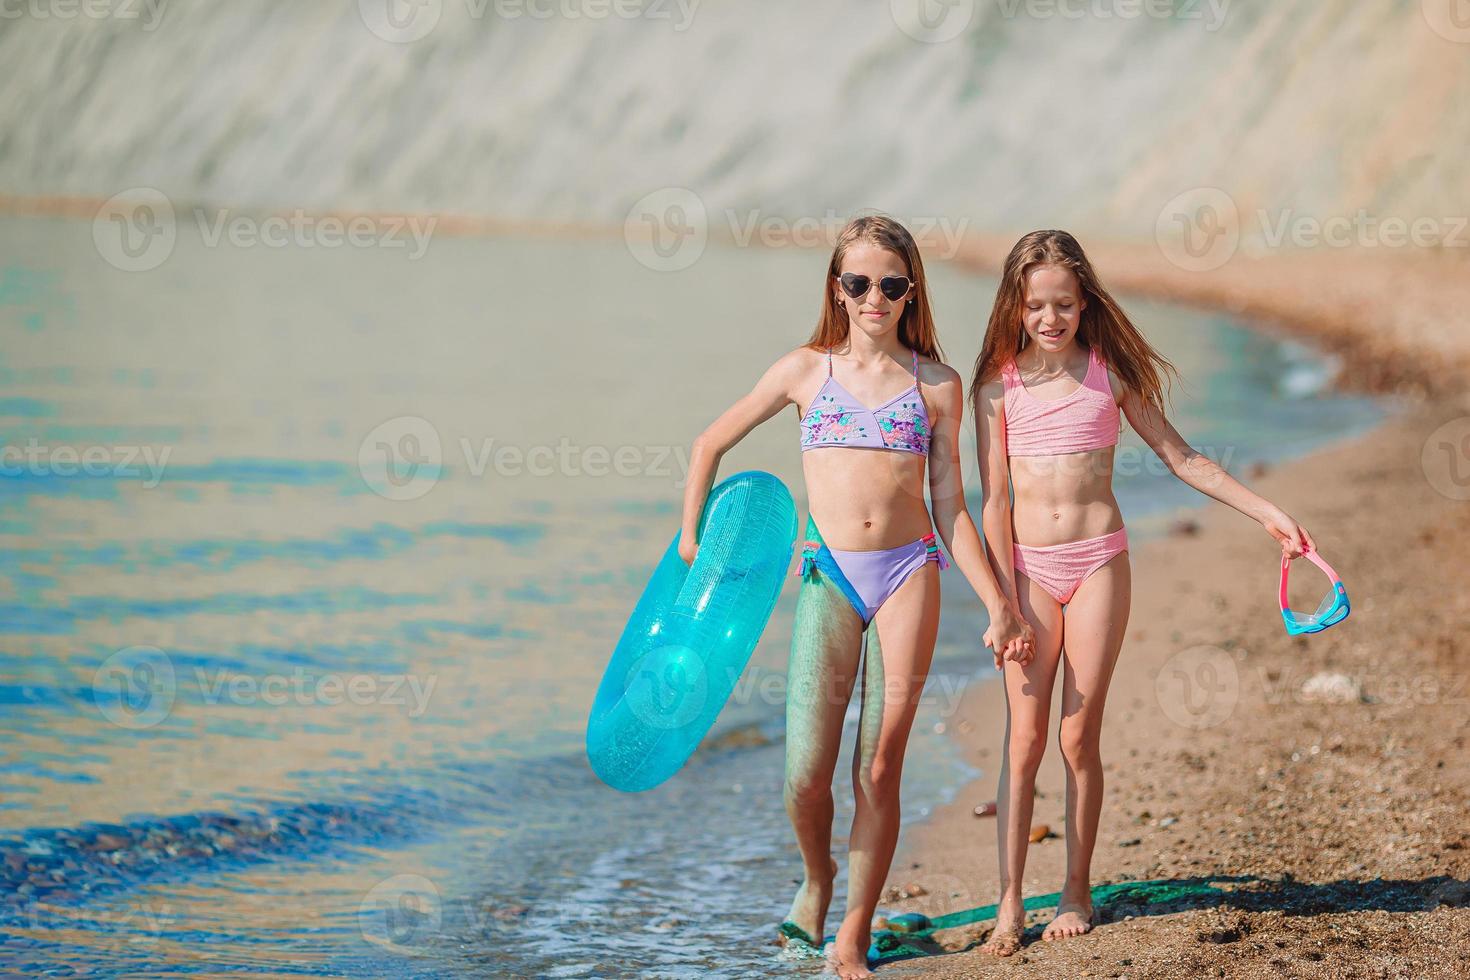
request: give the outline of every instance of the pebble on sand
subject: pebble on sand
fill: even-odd
[[[1030,842],[1036,843],[1041,841],[1052,835],[1049,825],[1042,824],[1032,828],[1029,837]]]

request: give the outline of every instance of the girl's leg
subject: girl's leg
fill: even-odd
[[[1024,873],[1032,819],[1035,780],[1045,749],[1051,697],[1062,646],[1063,612],[1057,600],[1022,572],[1016,571],[1017,593],[1022,614],[1035,630],[1036,654],[1026,668],[1008,660],[1003,664],[1006,690],[1007,721],[997,798],[997,845],[999,857],[1000,897],[996,925],[982,951],[1007,957],[1019,949],[1024,920],[1023,897]]]
[[[906,745],[928,673],[937,635],[940,607],[939,566],[931,560],[912,572],[876,613],[864,664],[861,715],[853,762],[853,780],[856,808],[850,839],[847,906],[833,949],[838,974],[845,978],[869,976],[865,957],[871,942],[871,923],[895,850],[900,824],[900,786]]]
[[[1066,768],[1066,815],[1067,872],[1058,913],[1045,930],[1043,938],[1054,939],[1081,934],[1091,929],[1090,863],[1097,836],[1104,782],[1099,744],[1106,695],[1126,629],[1131,603],[1131,568],[1126,550],[1113,558],[1082,582],[1064,612],[1064,679],[1059,739]]]
[[[802,854],[805,876],[786,918],[821,946],[837,866],[830,856],[833,815],[832,781],[839,752],[844,717],[856,681],[862,633],[861,618],[837,586],[819,569],[814,569],[802,581],[795,614],[787,683],[785,805]]]

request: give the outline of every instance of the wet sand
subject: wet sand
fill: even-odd
[[[1132,551],[1134,594],[1126,641],[1110,692],[1103,744],[1107,783],[1092,882],[1234,877],[1213,896],[1151,907],[1100,907],[1092,934],[1049,944],[1039,938],[1052,910],[1030,912],[1023,950],[1005,961],[978,952],[991,923],[939,932],[946,955],[896,962],[881,974],[930,977],[1462,977],[1470,974],[1470,772],[1464,752],[1470,732],[1470,418],[1466,264],[1433,257],[1411,274],[1404,259],[1377,266],[1371,256],[1301,257],[1265,276],[1255,264],[1212,277],[1172,275],[1143,249],[1103,249],[1095,257],[1100,273],[1120,291],[1146,292],[1241,310],[1343,354],[1345,387],[1402,393],[1404,409],[1371,434],[1243,480],[1304,524],[1346,583],[1353,608],[1348,620],[1318,635],[1289,637],[1276,610],[1279,547],[1253,521],[1214,501],[1190,516],[1194,526]],[[971,687],[949,729],[984,775],[902,839],[882,911],[952,912],[997,901],[995,818],[974,816],[974,807],[994,799],[1006,710],[998,683]],[[1027,897],[1059,891],[1064,869],[1063,775],[1054,710],[1051,744],[1039,778],[1034,824],[1048,824],[1054,835],[1031,847],[1024,886]],[[1345,304],[1303,299],[1299,276],[1320,267],[1329,297],[1345,282],[1365,298]],[[894,891],[915,885],[928,893],[905,901]],[[983,249],[969,257],[978,268],[994,269]],[[1320,574],[1298,561],[1292,581]]]

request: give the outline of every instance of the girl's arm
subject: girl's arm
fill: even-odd
[[[975,415],[977,454],[982,486],[982,525],[995,575],[1010,606],[1020,615],[1013,560],[1012,508],[1009,467],[1004,427],[1004,385],[997,379],[982,385],[976,394]],[[1034,651],[1034,643],[1031,651],[1023,651],[1021,657],[1012,657],[1025,667]],[[997,669],[1001,666],[997,655]]]
[[[1012,506],[1008,457],[1004,423],[1004,385],[997,379],[982,385],[975,397],[975,419],[978,457],[982,488],[982,524],[989,547],[996,564],[996,573],[1008,598],[1017,602],[1017,589],[1013,561]]]
[[[936,527],[955,564],[963,573],[987,609],[992,627],[987,633],[987,645],[991,645],[998,662],[1004,654],[1019,660],[1023,646],[1029,643],[1034,651],[1034,633],[1015,607],[1013,586],[1009,595],[1002,587],[988,558],[965,502],[959,451],[960,420],[963,409],[963,383],[959,375],[947,365],[938,364],[944,378],[935,386],[933,399],[937,407],[932,428],[929,464],[929,490]]]
[[[692,563],[697,552],[699,522],[722,456],[757,426],[771,418],[794,400],[793,391],[810,366],[806,361],[813,352],[801,347],[786,354],[767,370],[750,392],[741,398],[722,414],[693,441],[685,490],[679,553],[686,563]]]
[[[1284,556],[1294,558],[1317,546],[1308,532],[1275,504],[1253,492],[1235,479],[1219,464],[1193,449],[1162,414],[1130,387],[1123,396],[1122,407],[1130,423],[1154,452],[1163,460],[1173,474],[1186,484],[1257,521],[1281,544]]]

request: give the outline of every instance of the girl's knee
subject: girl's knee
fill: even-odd
[[[901,764],[878,757],[865,766],[860,767],[855,774],[854,787],[855,795],[872,803],[879,805],[890,803],[897,799],[901,780]]]
[[[1100,764],[1100,750],[1098,734],[1083,724],[1070,725],[1063,722],[1059,735],[1059,743],[1064,758],[1071,768],[1091,768]]]
[[[800,774],[793,776],[788,776],[785,782],[784,793],[787,800],[801,806],[807,806],[822,803],[831,798],[831,777],[822,778],[817,774]]]
[[[1047,741],[1046,730],[1043,728],[1036,731],[1021,732],[1013,731],[1007,747],[1008,761],[1013,772],[1033,776],[1039,768],[1045,753]]]

